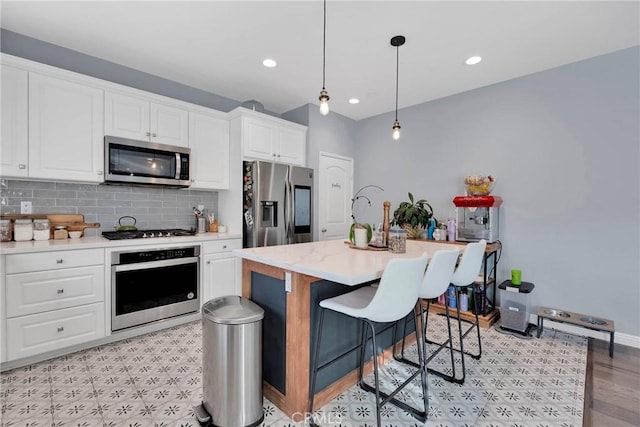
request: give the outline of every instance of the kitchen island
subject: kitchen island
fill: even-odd
[[[309,400],[310,360],[314,350],[319,301],[351,291],[358,287],[367,286],[380,278],[390,259],[419,257],[425,252],[431,257],[437,250],[464,249],[462,245],[443,242],[408,240],[405,254],[394,254],[390,252],[354,249],[341,240],[234,250],[235,255],[243,258],[243,275],[242,292],[244,297],[252,299],[265,310],[263,330],[263,375],[265,396],[284,412],[296,421],[301,421]],[[315,396],[315,407],[319,408],[356,383],[360,329],[359,321],[328,311],[325,316],[320,354],[320,364],[325,366],[319,370]],[[392,323],[379,328],[378,342],[388,351],[392,344]]]

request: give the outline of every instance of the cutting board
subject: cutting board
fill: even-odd
[[[53,236],[54,230],[56,226],[66,226],[68,231],[81,231],[84,233],[85,228],[99,228],[101,223],[85,223],[83,214],[2,214],[0,218],[12,220],[12,226],[13,224],[13,220],[18,219],[48,219],[50,223],[51,235],[51,239]]]

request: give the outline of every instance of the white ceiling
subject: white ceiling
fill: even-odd
[[[409,106],[640,44],[639,25],[639,2],[535,1],[486,2],[482,1],[345,1],[329,0],[327,4],[327,24],[326,87],[331,97],[331,110],[358,120],[395,109],[396,52],[389,39],[398,34],[406,36],[408,42],[400,48],[399,108]],[[322,0],[282,1],[106,1],[1,1],[1,26],[6,29],[240,101],[257,100],[268,110],[281,113],[308,103],[316,103],[322,84]],[[463,60],[472,55],[480,55],[485,59],[479,65],[465,66]],[[273,69],[264,68],[261,63],[266,56],[276,59],[279,65]],[[347,101],[353,96],[361,99],[360,105],[350,105]]]

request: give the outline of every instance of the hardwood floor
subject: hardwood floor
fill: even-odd
[[[588,351],[583,423],[583,427],[597,427],[604,426],[613,427],[640,426],[640,349],[626,346],[615,345],[614,358],[610,358],[608,352],[608,342],[590,338]]]

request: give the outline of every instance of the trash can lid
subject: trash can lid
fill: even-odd
[[[230,295],[217,298],[204,303],[202,311],[205,318],[215,323],[224,324],[243,324],[255,322],[264,318],[264,310],[254,302],[246,298],[234,295]]]

